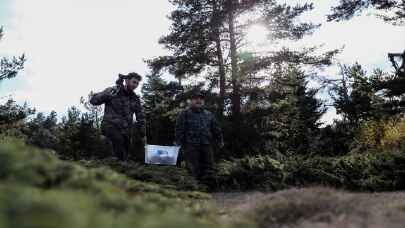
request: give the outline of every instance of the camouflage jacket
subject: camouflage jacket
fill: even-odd
[[[217,121],[212,113],[208,111],[203,109],[199,110],[194,110],[191,108],[189,108],[179,113],[176,119],[175,136],[177,145],[192,144],[206,145],[213,143],[222,143],[223,141],[222,133]]]
[[[129,92],[123,89],[119,89],[119,87],[110,87],[99,93],[94,94],[90,100],[90,104],[97,105],[105,104],[105,108],[102,126],[108,125],[116,127],[124,133],[128,133],[132,130],[133,122],[133,115],[135,112],[136,118],[136,124],[140,134],[145,136],[145,117],[141,103],[139,97],[132,91]]]

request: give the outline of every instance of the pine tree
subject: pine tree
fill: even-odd
[[[261,116],[259,126],[267,145],[267,149],[275,153],[281,153],[285,155],[297,153],[307,153],[311,151],[312,147],[319,133],[320,117],[325,113],[325,108],[322,102],[314,96],[319,90],[308,88],[305,72],[295,66],[291,65],[284,66],[278,65],[271,84],[266,89],[268,94],[264,98],[267,102],[267,107],[263,108],[265,114]]]
[[[27,142],[36,146],[43,148],[56,149],[58,142],[57,119],[57,115],[55,111],[53,111],[46,117],[42,112],[37,113],[36,117],[34,118],[26,124],[27,128],[24,132],[27,136]]]
[[[220,97],[219,101],[220,113],[224,111],[226,84],[225,78],[230,78],[232,114],[237,123],[241,112],[243,96],[242,87],[246,74],[256,74],[261,71],[271,68],[272,64],[283,62],[290,62],[298,64],[324,65],[330,64],[330,59],[337,51],[328,52],[321,55],[314,55],[316,48],[309,48],[298,51],[292,51],[285,48],[280,51],[275,50],[264,56],[255,56],[250,61],[240,62],[241,49],[243,45],[245,29],[251,24],[260,23],[265,25],[268,29],[269,35],[274,41],[282,39],[298,40],[311,33],[320,26],[309,23],[297,23],[297,18],[302,14],[313,9],[312,4],[305,4],[292,7],[286,4],[280,4],[275,1],[249,1],[221,0],[202,1],[189,0],[185,1],[171,1],[176,8],[169,17],[172,21],[171,33],[159,41],[175,54],[168,56],[162,56],[148,62],[151,67],[158,70],[166,68],[177,77],[184,77],[202,72],[207,78],[206,72],[214,66],[218,67],[218,71],[220,86]],[[248,20],[243,20],[249,15],[255,15]],[[230,55],[230,60],[223,56]]]
[[[219,80],[220,95],[218,112],[221,116],[224,108],[226,82],[225,75],[226,73],[225,64],[223,35],[224,31],[222,24],[224,19],[222,5],[222,1],[212,0],[194,1],[196,0],[178,1],[175,0],[170,2],[177,8],[171,14],[169,18],[172,22],[171,33],[161,38],[158,42],[174,52],[172,56],[162,56],[149,61],[149,64],[156,73],[163,68],[167,68],[175,77],[179,79],[179,84],[182,84],[182,79],[199,73],[210,68],[217,68],[218,72],[214,74],[212,81],[215,85]]]
[[[92,105],[89,101],[94,94],[92,91],[91,91],[87,97],[87,99],[86,99],[83,97],[80,98],[80,102],[83,106],[87,112],[88,118],[93,120],[94,126],[96,129],[100,130],[101,126],[102,116],[103,109],[102,106],[98,106]]]
[[[10,99],[4,104],[0,105],[0,135],[9,135],[21,137],[25,137],[23,133],[24,129],[25,122],[29,116],[35,114],[35,109],[28,107],[27,103],[21,106],[21,105],[16,104],[16,102]]]
[[[25,55],[23,55],[19,57],[12,57],[11,59],[4,57],[0,59],[0,81],[4,79],[8,79],[12,78],[16,76],[19,70],[23,69],[25,61],[26,61]],[[4,35],[3,31],[3,27],[0,27],[0,42]]]
[[[376,95],[377,91],[371,81],[371,77],[368,77],[366,73],[359,64],[356,63],[352,66],[341,66],[341,72],[342,78],[341,83],[335,85],[331,94],[334,101],[334,106],[337,110],[337,114],[342,114],[344,120],[349,122],[352,127],[357,127],[359,122],[370,119],[377,119],[383,117],[383,98]]]
[[[368,8],[372,8],[377,10],[381,14],[376,15],[381,18],[385,21],[391,23],[395,25],[402,25],[405,21],[405,1],[401,0],[340,0],[340,4],[332,8],[332,13],[328,17],[328,21],[338,21],[351,19],[355,15],[360,13],[364,10]]]
[[[152,74],[147,76],[147,81],[143,84],[142,91],[145,111],[147,123],[146,123],[148,143],[155,144],[160,144],[171,145],[174,141],[174,127],[176,114],[181,110],[181,107],[179,97],[183,91],[183,89],[177,82],[170,82],[168,83],[161,78],[159,74]]]

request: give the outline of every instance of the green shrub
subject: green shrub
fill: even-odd
[[[259,155],[254,157],[247,157],[240,159],[235,159],[231,161],[223,161],[218,164],[217,180],[219,189],[244,190],[256,189],[267,190],[277,190],[286,187],[284,181],[286,175],[284,165],[278,161],[271,158],[272,157]]]
[[[131,178],[142,181],[155,183],[160,185],[164,185],[166,188],[178,190],[196,191],[197,190],[206,190],[206,187],[198,183],[199,182],[184,169],[172,166],[145,165],[138,163],[130,161],[125,163],[119,161],[115,159],[104,159],[102,160],[94,160],[80,161],[80,165],[81,164],[87,167],[108,167],[112,169],[117,172],[122,173]]]
[[[405,173],[405,154],[377,153],[366,153],[364,154],[353,154],[340,157],[316,157],[296,159],[292,159],[286,163],[288,173],[287,184],[296,186],[319,185],[339,187],[352,190],[379,191],[386,191],[401,190],[405,188],[403,177]]]
[[[352,152],[361,153],[373,151],[376,152],[397,152],[405,150],[405,118],[402,114],[401,116],[394,116],[387,120],[372,120],[366,121],[361,124],[352,146]]]
[[[5,216],[0,218],[0,224],[5,228],[52,228],[56,227],[67,228],[73,227],[78,228],[88,228],[97,227],[102,228],[125,227],[205,227],[218,226],[219,224],[209,215],[200,216],[172,201],[162,199],[153,201],[148,198],[136,198],[132,199],[120,194],[100,195],[95,195],[82,191],[60,190],[62,189],[45,191],[40,189],[25,186],[15,185],[4,186],[0,183],[0,214]],[[208,207],[206,214],[210,213]]]
[[[296,156],[288,158],[281,162],[273,159],[267,156],[247,157],[230,161],[223,161],[218,164],[217,183],[219,190],[259,190],[272,191],[277,190],[291,186],[328,186],[358,191],[388,191],[401,190],[405,189],[405,153],[363,153],[361,154],[351,154],[339,157],[303,156]]]
[[[298,186],[319,185],[332,186],[337,187],[341,187],[343,181],[340,175],[335,172],[336,161],[332,158],[316,157],[303,157],[299,156],[297,157],[293,157],[286,161],[286,167],[288,174],[286,180],[289,186]]]
[[[228,227],[218,221],[216,210],[208,204],[209,195],[198,192],[177,191],[163,186],[130,179],[124,175],[105,167],[87,168],[71,162],[58,160],[52,151],[41,150],[26,145],[20,141],[12,139],[6,139],[0,143],[0,226],[6,228],[18,227],[26,228],[69,227],[102,227],[124,227]]]

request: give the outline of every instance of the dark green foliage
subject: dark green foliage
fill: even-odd
[[[312,23],[297,22],[297,18],[304,13],[313,10],[313,4],[311,3],[298,4],[294,6],[284,3],[279,3],[276,1],[256,1],[263,4],[264,4],[263,17],[265,26],[268,28],[269,32],[268,37],[275,40],[278,39],[283,39],[298,40],[302,38],[306,35],[309,35],[313,33],[315,29],[319,28],[320,25],[316,25]]]
[[[287,165],[290,174],[286,181],[294,185],[302,185],[321,184],[327,186],[332,186],[341,187],[352,190],[381,191],[389,191],[403,189],[405,188],[404,182],[402,176],[405,166],[405,155],[380,152],[375,154],[358,154],[345,156],[336,158],[326,157],[300,158],[289,161]]]
[[[325,111],[323,105],[320,100],[315,97],[317,89],[308,89],[305,73],[298,68],[293,66],[285,67],[278,66],[277,71],[273,75],[272,83],[262,91],[259,91],[252,100],[254,111],[250,120],[253,125],[261,136],[253,142],[260,140],[264,143],[262,152],[269,153],[274,156],[283,155],[302,154],[309,153],[313,148],[316,142],[316,138],[319,134],[320,118]],[[264,104],[261,106],[254,107],[254,103]]]
[[[320,129],[320,132],[318,138],[314,139],[314,144],[312,153],[323,156],[335,156],[344,155],[350,152],[351,146],[353,146],[353,139],[356,133],[356,129],[349,123],[344,121],[334,121],[334,123],[325,127]]]
[[[175,191],[161,186],[132,180],[107,168],[96,168],[88,169],[76,164],[59,160],[49,151],[39,150],[25,145],[19,141],[7,139],[0,144],[0,221],[1,227],[42,227],[118,227],[209,227],[216,226],[226,227],[214,217],[214,211],[204,201],[210,197],[204,193]]]
[[[146,123],[148,143],[151,144],[172,145],[174,141],[174,128],[176,115],[181,109],[180,104],[185,100],[180,99],[183,92],[183,87],[174,82],[166,82],[158,75],[148,75],[146,83],[143,84],[142,90],[146,119]]]
[[[341,73],[342,79],[334,81],[329,81],[332,85],[329,91],[335,108],[337,113],[342,116],[342,120],[335,120],[333,124],[323,129],[320,136],[317,151],[324,154],[337,155],[346,153],[359,146],[354,140],[359,134],[360,129],[363,123],[369,121],[381,121],[401,111],[400,106],[394,105],[396,100],[386,96],[380,91],[387,91],[381,87],[383,71],[375,70],[373,74],[369,75],[367,73],[360,64],[357,63],[351,66],[341,66]]]
[[[62,122],[58,123],[56,112],[52,112],[47,116],[42,113],[38,113],[34,118],[28,119],[27,117],[34,114],[35,110],[30,108],[26,105],[22,106],[17,105],[14,101],[10,100],[5,104],[0,106],[0,135],[5,136],[13,136],[25,139],[27,143],[43,148],[53,149],[57,151],[60,156],[66,159],[77,159],[93,157],[102,158],[109,155],[111,150],[109,142],[101,134],[101,130],[97,126],[97,119],[92,112],[81,113],[76,107],[69,108],[67,117],[62,117]]]
[[[374,74],[370,77],[370,82],[375,90],[380,92],[385,99],[385,101],[383,104],[383,108],[385,112],[388,116],[392,116],[402,112],[405,106],[405,102],[403,96],[405,93],[405,88],[404,90],[405,83],[404,76],[399,74],[398,75],[394,74],[389,74],[384,72],[380,70],[376,70]]]
[[[287,181],[290,185],[297,186],[319,185],[339,187],[342,187],[343,181],[340,175],[336,175],[335,170],[336,166],[334,158],[312,157],[295,157],[287,161],[288,173]]]
[[[223,161],[218,164],[216,181],[217,189],[242,190],[260,189],[265,190],[276,190],[290,186],[324,185],[356,190],[384,191],[405,189],[405,183],[402,177],[405,171],[405,157],[400,153],[379,152],[379,153],[352,154],[340,157],[329,157],[295,156],[282,161],[275,160],[268,156],[247,157],[230,161]],[[128,191],[136,191],[139,187],[145,191],[150,191],[156,187],[139,186],[135,181],[128,183],[104,167],[107,166],[134,179],[150,182],[159,183],[167,189],[192,190],[204,189],[184,170],[176,167],[154,166],[145,166],[132,162],[124,163],[114,160],[90,161],[80,163],[93,168],[87,171],[79,166],[65,162],[61,162],[55,158],[51,151],[43,152],[25,146],[20,143],[2,144],[0,176],[2,180],[16,181],[43,188],[67,187],[72,188],[87,188],[93,182],[92,178],[109,182],[120,186]],[[161,194],[170,195],[172,194],[158,189]],[[17,153],[11,153],[7,151],[21,151]],[[22,166],[19,161],[26,161]],[[100,191],[96,187],[94,191]]]
[[[4,79],[9,79],[15,77],[19,71],[23,69],[25,61],[26,61],[25,55],[23,55],[19,57],[13,57],[10,59],[5,57],[1,58],[0,59],[0,81]],[[3,27],[0,27],[0,42],[4,34],[3,33]]]
[[[394,118],[403,112],[404,103],[403,98],[404,91],[402,88],[402,79],[396,76],[385,73],[380,70],[374,70],[373,74],[368,75],[358,63],[351,66],[341,66],[341,72],[342,78],[339,82],[334,84],[329,92],[332,97],[337,113],[342,115],[343,119],[339,121],[335,121],[334,126],[331,126],[337,134],[335,139],[323,137],[320,143],[321,146],[327,138],[328,141],[340,142],[337,146],[341,146],[341,150],[340,154],[348,152],[350,149],[362,147],[363,142],[359,142],[356,138],[361,138],[365,134],[371,134],[371,127],[368,132],[364,132],[364,126],[371,125],[379,123],[383,126],[389,123],[389,119]],[[341,134],[341,130],[346,131],[346,134]]]
[[[158,41],[172,51],[172,55],[159,57],[148,62],[154,75],[150,76],[149,82],[144,89],[146,109],[154,106],[148,117],[148,140],[157,144],[172,144],[172,133],[165,130],[173,128],[173,124],[168,117],[179,111],[180,103],[173,101],[173,95],[164,93],[169,90],[168,85],[156,74],[165,68],[176,77],[180,79],[197,75],[208,79],[209,92],[219,88],[219,96],[213,93],[212,104],[216,105],[213,111],[217,113],[224,131],[226,147],[216,158],[243,157],[245,151],[255,154],[267,153],[282,154],[307,153],[317,144],[315,140],[318,136],[319,118],[324,112],[321,101],[315,98],[317,90],[307,88],[306,78],[308,75],[300,70],[300,66],[305,65],[315,67],[319,67],[331,64],[331,58],[339,52],[335,50],[319,55],[315,46],[298,50],[290,50],[286,48],[259,56],[251,53],[241,52],[246,28],[254,24],[264,25],[268,29],[267,34],[275,41],[288,39],[298,40],[311,33],[320,26],[298,21],[301,15],[314,9],[311,3],[292,6],[275,1],[171,1],[175,7],[170,16],[172,24],[170,33]],[[223,53],[229,53],[231,60],[224,57]],[[262,85],[270,85],[264,91]],[[242,20],[243,16],[250,20]],[[289,87],[286,92],[283,87]],[[159,131],[154,130],[159,126]],[[287,66],[280,70],[281,66]]]
[[[27,123],[27,127],[26,127],[24,132],[27,136],[27,142],[33,145],[43,148],[55,149],[58,142],[57,133],[57,115],[54,111],[49,114],[46,118],[43,113],[37,113],[37,116]]]
[[[225,144],[225,148],[221,150],[217,149],[215,155],[216,160],[222,159],[239,158],[250,155],[254,155],[263,153],[265,144],[264,139],[256,127],[257,117],[259,114],[256,112],[251,112],[243,116],[238,126],[236,126],[232,123],[232,119],[222,119],[221,124],[223,131]]]
[[[34,110],[29,108],[27,105],[21,106],[17,105],[14,100],[8,100],[5,104],[0,106],[0,125],[4,125],[9,124],[16,123],[23,120],[35,112]]]
[[[13,78],[14,77],[17,75],[18,71],[22,70],[24,66],[26,59],[24,55],[23,55],[19,57],[13,57],[12,59],[2,58],[0,61],[0,80]]]
[[[80,161],[80,165],[81,164],[87,167],[102,167],[106,166],[133,179],[142,181],[155,183],[167,187],[165,188],[180,190],[204,190],[205,187],[201,185],[184,169],[176,167],[168,166],[146,165],[140,164],[135,162],[131,162],[123,163],[117,160],[111,159],[105,159],[103,160],[96,160]]]
[[[384,114],[384,107],[383,105],[384,101],[382,97],[375,95],[378,91],[373,84],[370,78],[374,78],[366,75],[366,73],[359,64],[356,63],[352,66],[342,66],[341,72],[342,76],[341,84],[336,84],[332,89],[332,98],[334,101],[334,105],[337,111],[337,114],[342,114],[344,120],[349,122],[353,126],[355,127],[362,121],[370,119],[376,119],[381,118]]]
[[[376,9],[381,13],[377,16],[381,17],[384,21],[389,22],[395,25],[399,25],[403,23],[405,18],[405,2],[401,0],[340,0],[340,4],[332,8],[332,13],[328,17],[328,21],[336,21],[347,20],[351,18],[355,15],[368,8],[372,8]]]
[[[289,63],[316,66],[331,65],[331,59],[337,52],[336,50],[319,55],[314,54],[317,48],[313,47],[295,51],[284,48],[279,51],[267,52],[265,56],[253,55],[247,60],[240,55],[244,40],[245,29],[254,24],[262,24],[268,29],[267,34],[275,41],[288,39],[298,40],[311,33],[320,26],[309,23],[301,22],[297,19],[303,14],[313,9],[312,4],[298,4],[293,6],[275,1],[198,1],[189,0],[185,1],[171,1],[175,8],[169,17],[172,22],[170,34],[161,38],[159,42],[172,51],[172,55],[159,57],[147,62],[155,73],[167,68],[177,78],[189,77],[200,73],[204,77],[210,80],[213,87],[220,89],[220,96],[218,100],[219,109],[224,109],[224,104],[230,101],[235,126],[239,125],[239,116],[243,105],[240,101],[245,99],[244,94],[244,88],[250,81],[251,77],[265,82],[267,78],[260,75],[261,71],[270,69],[274,64]],[[225,96],[227,84],[227,74],[232,88],[228,96]],[[231,61],[223,56],[228,52],[231,56]],[[260,82],[255,82],[256,89]],[[244,17],[249,18],[249,20],[240,19]]]
[[[286,187],[284,179],[286,174],[284,165],[268,156],[263,156],[259,155],[254,157],[247,157],[240,159],[235,159],[231,161],[224,161],[218,164],[218,170],[217,177],[218,189],[225,190],[250,190],[254,189],[259,190],[275,191]]]
[[[219,189],[234,190],[252,190],[256,189],[267,190],[276,190],[284,188],[288,186],[301,186],[299,187],[318,185],[329,186],[358,191],[392,191],[405,189],[405,182],[402,177],[405,171],[405,155],[396,153],[380,152],[378,153],[352,154],[339,157],[303,156],[294,156],[281,161],[275,160],[268,156],[247,157],[242,159],[237,159],[230,161],[223,161],[218,164],[217,180]]]
[[[109,141],[101,134],[101,130],[97,126],[97,121],[93,115],[89,113],[85,113],[81,115],[79,127],[78,136],[80,143],[79,147],[83,154],[79,159],[84,157],[97,158],[103,158],[111,154]]]
[[[194,90],[201,90],[205,97],[205,106],[210,112],[217,113],[216,99],[216,95],[209,90],[204,89],[202,84],[194,86],[182,86],[178,83],[174,82],[167,82],[162,79],[160,75],[155,74],[147,75],[147,80],[142,89],[146,122],[148,144],[173,145],[174,141],[174,131],[176,118],[179,112],[187,108],[189,101]]]
[[[182,1],[175,0],[170,2],[176,7],[170,14],[169,18],[172,22],[171,33],[160,38],[159,43],[163,45],[168,49],[173,50],[173,55],[169,56],[162,56],[149,61],[149,64],[155,72],[159,72],[161,69],[168,68],[170,73],[179,78],[183,78],[188,74],[192,74],[199,73],[205,65],[213,64],[215,56],[215,51],[213,43],[215,38],[213,33],[215,28],[219,27],[220,23],[212,23],[216,20],[217,22],[219,18],[215,19],[213,17],[220,17],[220,13],[213,15],[213,6],[214,2],[208,1],[196,1],[192,0]]]
[[[402,53],[388,53],[388,57],[392,65],[395,70],[396,81],[400,83],[403,83],[403,79],[405,76],[405,51]],[[395,89],[399,89],[399,86],[394,86]]]
[[[60,130],[60,138],[61,140],[57,148],[58,153],[63,157],[74,159],[80,159],[80,156],[84,155],[80,148],[79,128],[80,120],[80,111],[76,107],[68,108],[67,117],[63,117]]]
[[[86,99],[83,97],[80,98],[80,102],[86,110],[87,119],[91,119],[92,122],[95,128],[100,129],[102,117],[104,115],[102,114],[103,108],[102,106],[98,106],[92,105],[89,101],[94,94],[93,92],[90,92]]]
[[[57,151],[60,156],[66,159],[73,159],[78,160],[84,158],[96,157],[101,158],[111,155],[111,146],[109,142],[101,133],[101,129],[97,128],[97,121],[96,117],[90,113],[82,113],[75,107],[73,107],[68,109],[67,117],[62,118],[62,122],[59,124],[57,133],[58,141],[56,148]]]
[[[35,110],[30,108],[25,104],[21,106],[17,104],[13,100],[9,100],[4,104],[0,105],[0,136],[7,136],[26,137],[23,133],[26,118],[35,113]]]

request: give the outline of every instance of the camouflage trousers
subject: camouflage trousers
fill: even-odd
[[[184,157],[186,162],[186,166],[190,173],[197,179],[201,181],[207,181],[213,176],[214,170],[213,165],[214,167],[214,158],[213,149],[211,145],[204,145],[186,144],[183,149]]]
[[[113,153],[112,155],[122,161],[127,161],[129,157],[129,152],[131,144],[131,137],[129,133],[125,133],[116,127],[112,125],[106,125],[102,127],[103,133],[110,141],[111,141]]]

